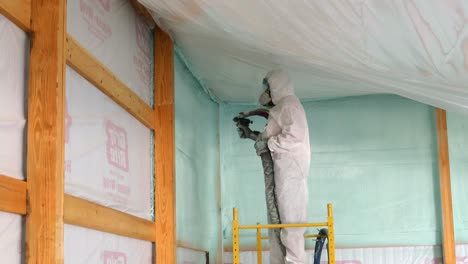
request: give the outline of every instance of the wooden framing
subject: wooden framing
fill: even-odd
[[[174,70],[172,42],[168,35],[158,28],[155,29],[155,63],[157,70],[155,74],[155,110],[150,107],[108,69],[71,37],[66,35],[66,0],[61,0],[0,0],[0,13],[5,15],[25,31],[31,33],[31,48],[29,86],[27,153],[27,182],[0,175],[0,211],[4,211],[26,215],[26,263],[63,263],[63,222],[70,224],[157,243],[157,263],[175,263],[175,196],[174,139]],[[157,177],[155,181],[156,222],[146,220],[72,196],[64,194],[63,170],[64,156],[64,137],[65,67],[66,63],[146,126],[155,130],[155,168]],[[150,26],[155,27],[155,23],[148,11],[136,1],[130,0],[137,13],[142,16]]]
[[[24,215],[26,214],[26,182],[16,179],[2,175],[0,175],[0,211],[4,211],[6,212]]]
[[[67,45],[66,55],[67,63],[76,71],[113,100],[133,116],[149,128],[153,128],[154,114],[154,110],[108,69],[76,41],[72,37],[68,35],[66,39]]]
[[[156,263],[176,263],[175,217],[175,165],[174,118],[174,76],[173,43],[169,36],[164,32],[160,28],[156,27],[155,32],[155,95],[155,182],[155,208],[156,230]]]
[[[119,235],[153,242],[155,241],[155,231],[154,222],[133,216],[86,200],[69,195],[65,195],[64,200],[64,219],[65,223]]]
[[[26,263],[63,263],[63,219],[64,131],[64,81],[65,65],[64,50],[66,26],[66,0],[31,0],[31,43],[29,80],[27,154],[27,197],[26,234]]]
[[[21,29],[29,33],[31,26],[31,0],[0,0],[0,13],[7,17],[11,21],[21,28]]]
[[[455,263],[456,259],[453,218],[452,202],[449,155],[448,140],[447,130],[446,111],[442,109],[436,108],[436,115],[437,138],[438,146],[439,168],[441,201],[442,213],[443,239],[443,249],[444,263]]]

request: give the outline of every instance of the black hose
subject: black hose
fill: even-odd
[[[314,255],[314,264],[320,264],[322,251],[325,244],[326,242],[327,244],[327,252],[328,250],[328,230],[324,228],[322,229],[320,229],[319,232],[318,237],[315,244]],[[330,263],[330,261],[328,258],[328,263]]]

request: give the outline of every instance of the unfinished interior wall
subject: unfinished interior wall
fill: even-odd
[[[25,145],[26,139],[25,135],[26,115],[27,89],[27,78],[28,66],[27,62],[29,50],[29,41],[26,33],[15,25],[8,19],[0,14],[0,175],[4,175],[8,177],[24,180],[26,175],[25,169],[26,165]],[[22,239],[24,232],[22,217],[18,215],[4,212],[0,212],[0,263],[8,263],[17,264],[22,263],[23,255],[23,243]]]
[[[175,56],[175,84],[176,130],[176,193],[177,239],[180,243],[188,245],[210,252],[210,263],[216,263],[219,246],[220,229],[218,203],[219,166],[218,129],[218,104],[213,102],[202,89],[180,58]],[[199,263],[189,255],[185,254],[183,250],[178,250],[178,263]]]
[[[467,175],[468,167],[468,137],[467,133],[468,123],[468,115],[449,112],[447,115],[447,119],[449,147],[450,163],[452,187],[452,195],[453,211],[455,235],[456,244],[468,244],[468,212],[465,207],[468,203],[468,179]]]
[[[67,66],[66,75],[65,181],[65,193],[149,220],[153,219],[154,198],[153,171],[153,132],[99,90],[73,69]],[[67,20],[68,32],[74,39],[94,56],[150,106],[153,101],[153,69],[152,65],[153,49],[152,31],[136,13],[127,0],[100,1],[81,0],[67,2],[68,13]],[[64,233],[64,263],[151,263],[153,255],[151,242],[143,241],[65,224]]]
[[[433,108],[401,97],[388,95],[353,97],[327,101],[309,102],[304,104],[309,124],[312,156],[309,180],[309,219],[314,222],[325,220],[327,202],[333,203],[335,220],[335,237],[337,247],[374,247],[397,246],[437,245],[441,244],[437,153],[434,114]],[[239,139],[232,120],[233,115],[256,106],[222,105],[220,112],[223,230],[225,246],[231,244],[230,222],[232,218],[232,207],[238,207],[240,224],[253,224],[266,221],[261,163],[254,150],[252,142]],[[244,231],[241,234],[241,246],[252,247],[254,243],[255,233]],[[437,256],[438,250],[431,250],[423,256]],[[255,128],[260,130],[265,122],[258,118],[254,123],[263,123]]]

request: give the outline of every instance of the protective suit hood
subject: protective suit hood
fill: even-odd
[[[282,99],[290,95],[294,95],[294,90],[292,82],[290,81],[288,73],[286,71],[279,69],[273,70],[268,73],[265,78],[267,80],[270,87],[272,102],[276,104]]]

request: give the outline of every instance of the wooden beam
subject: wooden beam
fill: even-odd
[[[31,0],[0,0],[0,14],[2,14],[14,23],[24,31],[29,32],[31,27]]]
[[[64,200],[64,219],[65,223],[92,229],[138,239],[155,242],[155,226],[154,222],[147,220],[112,209],[86,200],[69,195],[65,195]]]
[[[436,111],[436,122],[437,132],[438,150],[439,164],[440,186],[442,214],[443,236],[443,249],[444,263],[455,263],[456,261],[454,230],[452,204],[451,184],[450,173],[449,153],[447,129],[446,112],[445,110],[437,108]]]
[[[175,171],[174,112],[174,77],[173,44],[169,36],[156,26],[155,33],[155,109],[155,175],[155,208],[156,230],[156,263],[176,263],[175,219]]]
[[[27,169],[27,200],[26,231],[26,263],[30,264],[43,263],[63,263],[63,212],[64,138],[64,83],[65,63],[64,52],[66,25],[66,0],[31,0],[31,43],[28,102]]]
[[[138,2],[138,0],[129,0],[130,3],[138,15],[142,17],[147,24],[148,24],[150,28],[155,28],[156,24],[151,14],[147,9],[147,8]]]
[[[67,45],[66,57],[68,65],[69,65],[76,71],[100,90],[146,126],[149,128],[153,128],[154,116],[154,110],[108,69],[76,41],[69,34],[66,39]]]
[[[6,212],[24,215],[26,214],[26,182],[16,179],[2,175],[0,175],[0,211],[4,211]]]

